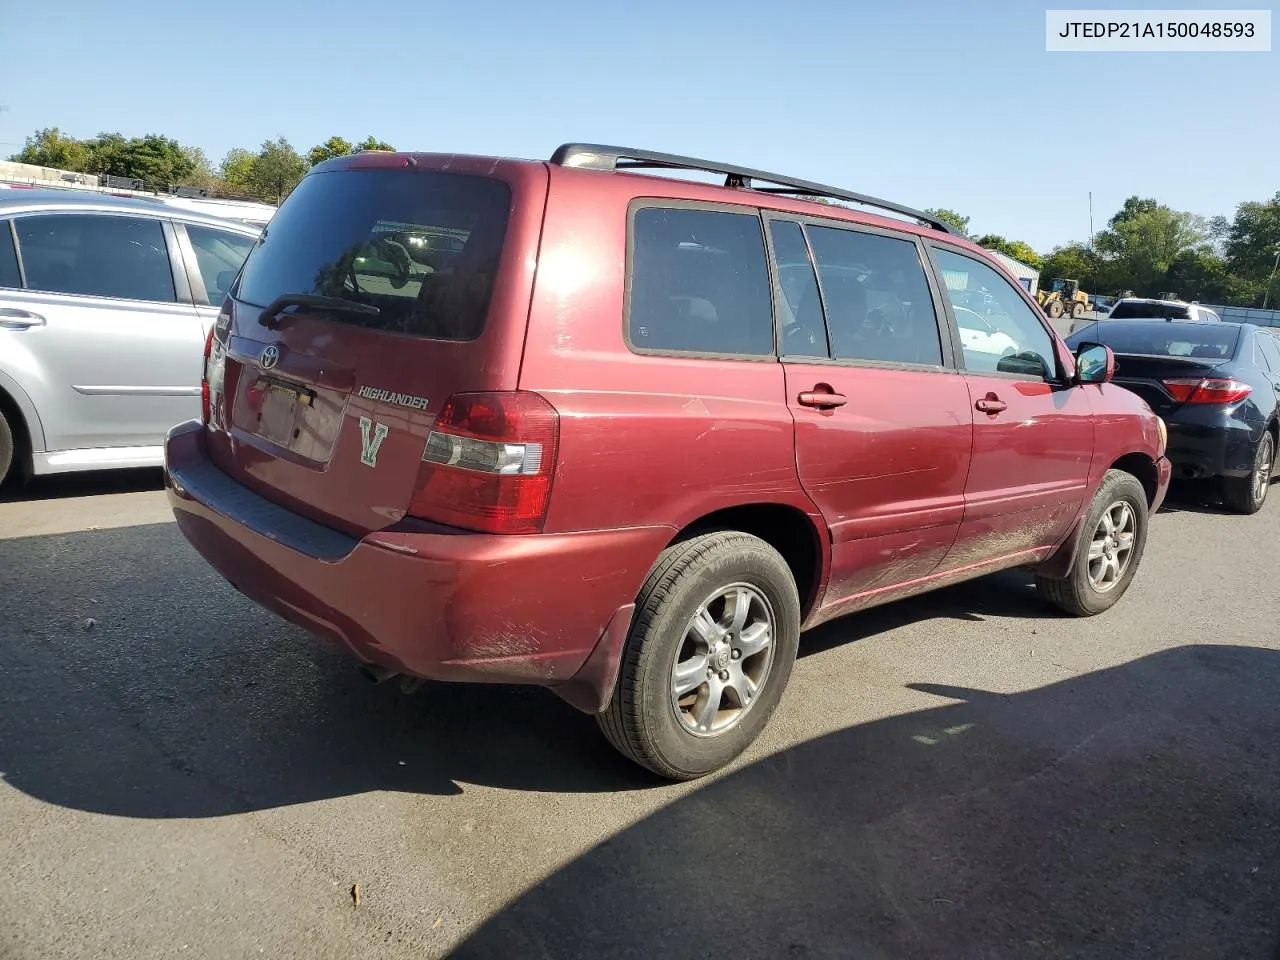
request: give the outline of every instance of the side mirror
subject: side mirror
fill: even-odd
[[[1076,356],[1077,378],[1079,383],[1107,383],[1113,380],[1116,365],[1114,353],[1109,346],[1098,344],[1083,344],[1077,352]]]

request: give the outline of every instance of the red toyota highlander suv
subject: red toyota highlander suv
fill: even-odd
[[[238,590],[281,616],[345,646],[372,676],[540,684],[598,718],[606,737],[627,756],[667,778],[696,778],[734,759],[766,725],[788,681],[802,630],[854,611],[1009,567],[1033,567],[1042,596],[1076,616],[1103,612],[1130,586],[1169,477],[1163,425],[1139,397],[1113,384],[1109,348],[1085,344],[1074,358],[1023,289],[979,248],[921,211],[774,174],[641,150],[566,144],[548,163],[452,155],[365,153],[315,166],[283,204],[245,263],[206,346],[203,420],[175,427],[166,443],[166,473],[172,506],[184,535]],[[698,170],[724,177],[723,186],[626,170]]]

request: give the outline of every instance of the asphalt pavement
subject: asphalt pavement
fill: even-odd
[[[1060,617],[1037,601],[1025,573],[1006,573],[845,619],[807,636],[782,707],[761,741],[727,773],[693,785],[662,785],[613,754],[588,719],[542,690],[429,684],[412,696],[359,679],[347,658],[246,602],[201,562],[170,521],[154,474],[43,484],[0,507],[0,959],[502,957],[507,958],[1274,958],[1280,935],[1280,606],[1280,492],[1258,517],[1224,515],[1202,489],[1181,490],[1156,518],[1135,585],[1111,613],[1085,621]]]

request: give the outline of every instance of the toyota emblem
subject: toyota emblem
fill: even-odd
[[[270,369],[275,367],[279,360],[279,349],[274,345],[269,345],[263,351],[260,358],[259,364],[262,369]]]

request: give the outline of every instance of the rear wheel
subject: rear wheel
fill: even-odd
[[[3,413],[0,411],[0,484],[4,483],[11,471],[14,463],[14,438],[12,430]]]
[[[1119,470],[1112,470],[1107,473],[1092,502],[1081,529],[1081,538],[1070,572],[1059,580],[1036,575],[1036,588],[1043,598],[1074,616],[1093,616],[1112,607],[1127,590],[1136,572],[1144,550],[1148,524],[1148,506],[1144,487],[1133,475]]]
[[[1265,502],[1270,487],[1271,477],[1274,468],[1276,448],[1274,438],[1268,429],[1263,435],[1256,450],[1252,471],[1246,478],[1224,478],[1222,485],[1223,500],[1230,510],[1242,514],[1253,514],[1259,511]]]
[[[1071,316],[1073,319],[1077,319],[1082,316],[1085,311],[1084,305],[1078,302],[1074,302],[1071,308]]]
[[[597,721],[613,747],[637,763],[670,780],[688,780],[712,772],[733,760],[753,741],[768,722],[787,684],[798,646],[800,614],[797,590],[791,571],[779,553],[761,539],[739,532],[718,532],[697,537],[665,550],[641,589],[613,697]]]
[[[1060,318],[1063,315],[1064,309],[1062,302],[1058,300],[1055,300],[1050,302],[1048,309],[1048,313],[1051,318],[1056,319]]]

